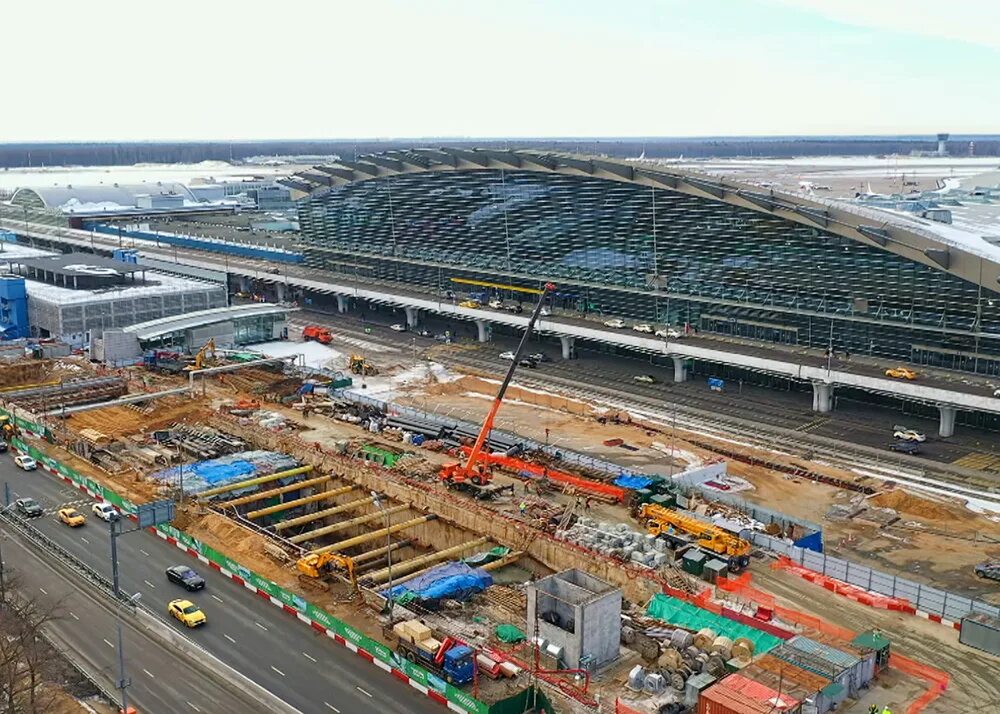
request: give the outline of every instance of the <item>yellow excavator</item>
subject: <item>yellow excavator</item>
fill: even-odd
[[[349,365],[349,369],[353,374],[365,376],[374,376],[378,374],[377,368],[362,355],[355,354],[350,356]]]
[[[335,553],[310,553],[297,561],[296,566],[300,574],[300,581],[304,577],[313,581],[305,580],[304,585],[317,585],[316,581],[320,581],[328,579],[336,569],[347,574],[353,588],[357,590],[357,581],[355,575],[355,566],[352,558]]]
[[[647,503],[640,508],[638,517],[647,527],[648,532],[655,536],[663,536],[674,548],[693,543],[703,550],[715,555],[727,558],[730,571],[738,572],[748,565],[752,547],[749,542],[717,526],[694,517],[654,504]]]
[[[214,338],[210,338],[201,348],[196,355],[193,363],[185,367],[185,371],[194,371],[203,369],[206,359],[215,359],[216,347]]]

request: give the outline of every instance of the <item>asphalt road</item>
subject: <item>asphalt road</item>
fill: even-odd
[[[150,532],[138,531],[118,539],[121,589],[128,593],[142,593],[142,602],[160,614],[163,620],[227,664],[305,714],[376,711],[392,714],[441,712],[441,707],[406,684],[296,620],[268,602],[214,570],[201,564]],[[0,455],[0,478],[9,484],[11,499],[28,496],[36,499],[47,512],[31,524],[98,571],[111,578],[109,527],[88,512],[93,500],[50,474],[39,471],[27,473],[15,467],[9,455]],[[209,622],[193,632],[165,614],[168,601],[186,597],[202,608]],[[205,590],[190,594],[166,580],[165,570],[176,563],[192,566],[207,580]],[[87,525],[73,530],[57,520],[56,510],[70,503],[88,515]],[[129,653],[136,672],[146,667],[145,652],[140,647]],[[106,654],[108,663],[116,661],[115,651],[109,647]]]
[[[117,659],[117,642],[113,604],[107,596],[92,591],[86,581],[26,546],[16,536],[4,540],[4,565],[19,579],[23,595],[35,598],[41,605],[54,608],[56,618],[47,626],[49,635],[58,648],[65,650],[109,691],[115,688],[119,675]],[[126,613],[123,617],[124,650],[127,658],[126,674],[133,681],[128,689],[129,703],[145,714],[196,713],[225,702],[226,710],[265,714],[271,710],[267,705],[256,701],[222,673],[208,668],[152,635]]]

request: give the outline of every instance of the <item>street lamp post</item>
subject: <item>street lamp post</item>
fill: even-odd
[[[390,523],[391,515],[384,507],[378,493],[374,490],[370,492],[373,499],[373,504],[383,513],[386,531],[387,549],[387,590],[390,594],[388,598],[388,613],[390,625],[392,623],[392,619],[394,599],[392,595],[392,557],[391,540]]]

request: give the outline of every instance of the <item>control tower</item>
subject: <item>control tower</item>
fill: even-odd
[[[948,133],[937,133],[937,140],[938,143],[937,148],[937,156],[947,156],[948,154],[946,144],[951,134]]]

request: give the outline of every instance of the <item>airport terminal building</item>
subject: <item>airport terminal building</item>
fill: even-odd
[[[306,248],[306,264],[346,279],[442,296],[469,294],[469,280],[534,288],[549,280],[560,286],[551,308],[564,316],[623,319],[784,344],[818,348],[1000,376],[1000,249],[988,241],[964,243],[957,231],[944,236],[914,222],[887,222],[888,214],[878,214],[751,186],[740,186],[666,166],[588,157],[515,151],[429,149],[373,155],[299,174],[288,184],[301,196],[299,216]]]

